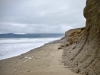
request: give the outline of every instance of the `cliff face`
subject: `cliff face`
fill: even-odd
[[[93,37],[94,35],[97,40],[100,36],[100,0],[87,0],[86,5],[86,7],[84,9],[84,16],[86,19],[86,29],[88,30],[90,27],[90,33],[89,31],[90,34],[89,35],[91,39],[89,40],[94,39]],[[97,36],[97,34],[98,34],[98,35]]]
[[[84,9],[84,16],[86,19],[86,24],[85,28],[76,29],[72,31],[73,30],[68,31],[67,33],[66,31],[66,36],[62,40],[66,39],[66,43],[64,48],[63,57],[62,56],[63,60],[63,61],[67,67],[69,67],[75,72],[87,75],[100,75],[100,0],[87,0],[86,5],[86,7]],[[79,34],[78,32],[79,30]]]

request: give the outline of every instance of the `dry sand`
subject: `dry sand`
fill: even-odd
[[[80,75],[75,73],[74,73],[70,70],[65,67],[61,61],[62,61],[62,54],[63,50],[62,49],[58,49],[58,48],[60,45],[60,43],[56,43],[54,44],[48,44],[43,46],[30,51],[26,53],[19,56],[3,60],[0,61],[0,75]]]

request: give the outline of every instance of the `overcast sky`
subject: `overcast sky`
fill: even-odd
[[[0,0],[0,33],[64,33],[69,29],[81,27],[85,26],[85,19],[83,15],[83,10],[85,6],[86,2],[86,0]]]

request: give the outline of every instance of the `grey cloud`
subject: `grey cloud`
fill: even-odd
[[[42,25],[38,24],[18,24],[14,23],[16,24],[12,23],[0,23],[0,25],[1,31],[0,29],[1,33],[6,33],[4,32],[11,33],[12,33],[12,31],[15,33],[62,33],[66,31],[67,30],[73,28],[70,26],[68,26],[64,24],[54,25],[48,25],[40,24]],[[5,30],[7,31],[4,31]],[[59,30],[59,31],[58,32],[58,30]]]
[[[38,31],[41,32],[49,32],[47,33],[51,32],[48,30],[52,30],[53,34],[54,33],[58,32],[55,30],[60,29],[59,33],[63,33],[67,30],[71,28],[81,27],[85,25],[85,20],[83,16],[83,9],[85,6],[85,4],[86,0],[75,0],[77,1],[69,0],[8,0],[10,1],[6,0],[0,0],[0,22],[3,23],[9,23],[7,24],[0,24],[0,30],[1,34],[2,32],[6,32],[23,33],[34,33]],[[19,26],[11,26],[15,24]],[[21,24],[25,25],[27,25],[22,27]],[[18,29],[18,30],[13,28],[17,27]],[[8,27],[3,27],[6,25]]]

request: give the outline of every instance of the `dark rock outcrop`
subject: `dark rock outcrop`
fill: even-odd
[[[100,0],[87,0],[86,5],[86,7],[84,9],[84,15],[86,19],[86,24],[85,28],[78,29],[74,29],[73,31],[71,30],[67,32],[66,33],[65,37],[61,40],[67,39],[65,40],[67,45],[64,49],[63,55],[62,59],[63,57],[63,61],[65,65],[65,66],[70,67],[74,72],[83,74],[88,75],[100,75]],[[79,29],[79,33],[78,31]]]

